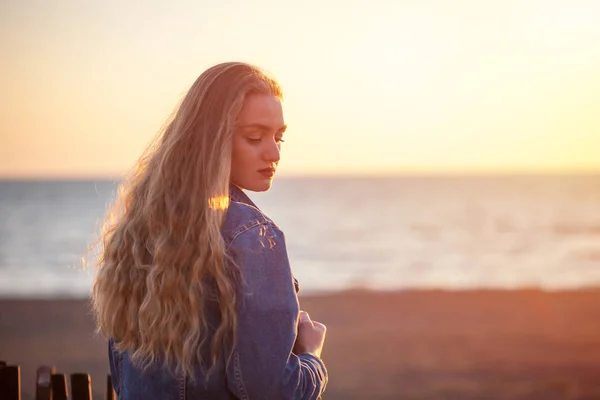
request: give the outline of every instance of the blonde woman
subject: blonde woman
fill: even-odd
[[[299,308],[296,282],[289,265],[283,233],[252,202],[242,190],[263,191],[269,190],[280,159],[280,149],[285,128],[281,105],[282,95],[279,83],[254,66],[243,63],[224,63],[212,67],[199,76],[157,141],[140,160],[135,173],[121,185],[118,198],[103,230],[102,247],[92,291],[92,302],[99,331],[109,338],[110,369],[118,399],[316,399],[322,395],[328,379],[325,365],[320,358],[325,336],[325,326],[315,321]]]

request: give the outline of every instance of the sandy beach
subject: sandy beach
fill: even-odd
[[[600,399],[600,290],[549,292],[534,290],[515,291],[415,291],[380,293],[357,291],[326,295],[301,296],[301,307],[329,328],[323,356],[331,374],[326,399]],[[23,399],[33,399],[35,371],[40,364],[53,365],[62,373],[87,372],[91,373],[95,399],[103,398],[105,379],[108,369],[105,339],[95,336],[93,322],[86,300],[21,300],[1,299],[0,304],[0,360],[21,365]]]

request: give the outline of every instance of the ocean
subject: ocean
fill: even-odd
[[[455,289],[488,288],[541,288],[551,290],[600,286],[600,175],[582,176],[376,177],[277,178],[270,192],[248,194],[266,214],[284,231],[292,269],[300,283],[301,293],[327,292],[351,289],[392,290],[423,288]],[[0,296],[45,298],[62,297],[85,297],[89,294],[92,272],[81,268],[81,257],[97,233],[108,206],[116,192],[118,181],[100,180],[58,181],[28,181],[0,180]]]

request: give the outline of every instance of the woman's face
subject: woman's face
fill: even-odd
[[[233,136],[232,151],[231,182],[240,188],[258,192],[269,190],[280,158],[280,148],[283,134],[286,128],[283,117],[281,101],[273,95],[261,94],[252,94],[247,96],[239,116],[237,126]]]

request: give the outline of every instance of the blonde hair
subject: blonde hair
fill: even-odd
[[[219,362],[231,360],[237,326],[236,307],[236,286],[239,282],[239,271],[227,256],[221,228],[228,205],[232,136],[246,96],[251,93],[266,93],[282,98],[279,84],[257,67],[244,63],[232,62],[212,66],[198,77],[158,137],[139,160],[133,173],[120,185],[118,197],[104,222],[100,239],[100,254],[95,262],[96,272],[92,288],[92,305],[99,333],[114,339],[117,350],[128,352],[134,364],[145,368],[158,361],[192,378],[196,365],[210,373]],[[219,326],[209,329],[206,312],[211,305],[220,312]],[[203,353],[210,356],[208,360],[202,358]]]

